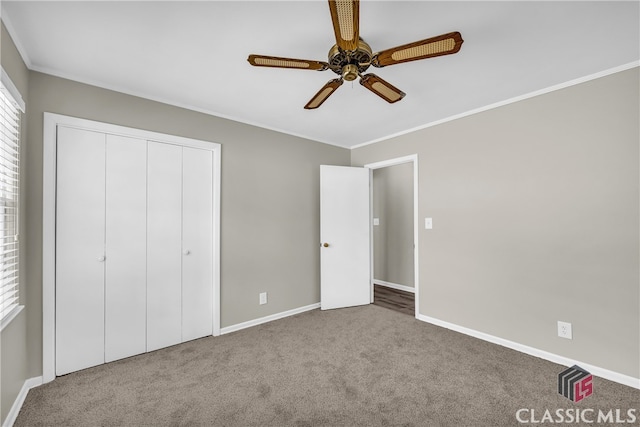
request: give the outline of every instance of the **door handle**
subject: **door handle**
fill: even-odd
[[[98,262],[104,262],[106,260],[106,256],[99,256],[97,259]]]
[[[322,246],[326,247],[324,248],[329,247],[329,244],[328,243],[324,243]]]
[[[190,254],[190,250],[186,249],[184,251],[183,249],[183,253],[184,255],[188,255]]]

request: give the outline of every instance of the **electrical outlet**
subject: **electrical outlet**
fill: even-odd
[[[259,294],[259,303],[260,305],[267,304],[267,293],[265,292]]]
[[[558,327],[558,336],[562,338],[571,339],[572,339],[572,324],[567,322],[558,321],[557,323]]]

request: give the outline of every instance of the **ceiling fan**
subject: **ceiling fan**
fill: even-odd
[[[336,43],[329,51],[327,62],[250,54],[248,58],[249,63],[254,66],[324,71],[328,69],[338,74],[339,78],[331,80],[314,95],[304,108],[309,109],[316,109],[346,81],[353,81],[360,76],[360,84],[390,103],[395,103],[404,97],[405,93],[373,73],[363,74],[371,65],[378,68],[401,63],[457,53],[461,47],[463,40],[459,32],[453,32],[403,45],[374,53],[370,47],[359,35],[359,0],[329,0],[329,6],[335,34]]]

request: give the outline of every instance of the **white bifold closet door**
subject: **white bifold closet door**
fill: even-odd
[[[60,375],[104,363],[104,326],[105,312],[104,308],[105,246],[104,226],[105,222],[105,158],[106,134],[61,127],[58,129],[57,164],[56,247],[56,374]]]
[[[213,151],[143,140],[59,126],[57,143],[56,254],[56,374],[60,375],[212,334],[213,324]]]
[[[212,185],[213,155],[211,151],[153,142],[148,143],[148,179],[147,276],[148,282],[147,295],[147,347],[149,351],[212,334],[213,310],[212,280],[213,272]]]
[[[211,285],[213,281],[213,174],[213,152],[194,148],[182,147],[183,170],[182,193],[183,200],[182,247],[182,340],[186,341],[213,334],[213,289]]]
[[[182,342],[181,308],[182,292],[181,270],[182,255],[182,147],[159,143],[148,143],[148,189],[147,216],[148,220],[147,231],[147,277],[148,281],[147,298],[147,348],[150,351]]]
[[[146,141],[76,129],[60,127],[58,133],[56,263],[56,370],[58,375],[144,352],[146,330],[146,230]]]
[[[146,221],[146,179],[147,143],[143,140],[107,135],[106,166],[106,192],[105,251],[107,258],[105,264],[105,362],[107,362],[146,352]]]

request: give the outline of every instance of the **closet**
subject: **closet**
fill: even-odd
[[[214,308],[214,150],[71,127],[57,126],[55,278],[55,374],[60,375],[212,334]]]

